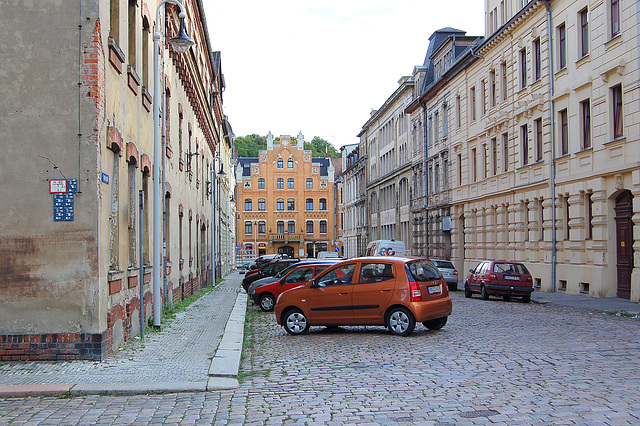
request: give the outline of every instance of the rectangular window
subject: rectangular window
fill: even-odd
[[[544,238],[544,212],[543,199],[539,199],[538,202],[538,224],[537,222],[538,230],[538,240],[543,242]]]
[[[252,227],[252,223],[250,222],[245,222],[245,234],[252,234],[253,232]]]
[[[295,221],[288,221],[288,228],[287,230],[289,234],[295,233]]]
[[[477,180],[477,167],[476,150],[474,147],[471,151],[472,172],[472,182],[476,182]]]
[[[293,188],[294,190],[294,179],[292,178],[288,178],[288,189],[292,190]]]
[[[488,157],[488,148],[486,144],[483,144],[483,178],[487,179],[488,175],[488,168],[489,164]]]
[[[311,211],[313,211],[314,206],[313,205],[313,199],[306,199],[306,210]]]
[[[470,92],[470,101],[471,119],[472,121],[476,120],[476,92],[475,87],[471,87]]]
[[[534,60],[534,80],[536,81],[541,78],[541,42],[539,37],[534,40],[533,44]]]
[[[497,140],[498,139],[494,138],[491,141],[491,146],[492,154],[491,158],[492,164],[491,168],[493,176],[497,175]]]
[[[314,230],[313,221],[307,221],[306,224],[306,232],[309,234],[313,234]]]
[[[509,159],[508,138],[508,134],[504,133],[502,136],[503,153],[503,157],[504,169],[505,172],[509,170]]]
[[[541,161],[542,159],[543,142],[542,139],[542,118],[539,118],[534,121],[535,138],[536,150],[536,161]]]
[[[519,61],[520,71],[520,88],[522,89],[526,88],[527,84],[526,53],[526,49],[522,49],[519,54],[520,62]]]
[[[265,179],[263,178],[259,178],[258,181],[258,189],[265,189]]]
[[[494,107],[496,104],[496,75],[495,70],[491,70],[489,75],[490,91],[490,107]]]
[[[527,125],[522,125],[520,131],[521,146],[522,154],[522,164],[527,166],[528,162],[528,152],[529,148],[528,141],[528,130]]]
[[[284,234],[284,221],[277,221],[277,233],[280,234]]]
[[[327,232],[327,221],[325,220],[321,220],[319,224],[319,232],[322,234],[326,234]]]
[[[620,11],[619,0],[611,0],[610,6],[611,18],[611,38],[612,38],[620,34]]]
[[[564,217],[564,233],[563,237],[565,241],[570,239],[570,228],[569,224],[570,220],[570,216],[568,196],[566,196],[562,198],[562,202]]]
[[[592,193],[586,193],[585,196],[586,218],[586,228],[585,239],[590,240],[593,238],[593,204]]]
[[[592,147],[591,139],[591,132],[590,103],[590,99],[586,99],[580,103],[581,119],[582,149],[587,149]]]
[[[436,143],[440,140],[439,127],[439,112],[436,111],[434,114],[434,142],[436,142]]]
[[[120,0],[110,0],[110,15],[109,19],[110,27],[110,36],[118,43],[120,43],[119,36],[119,17],[120,19],[119,6]]]
[[[439,169],[440,167],[438,163],[435,164],[434,173],[434,190],[436,193],[440,191],[439,174],[440,174]]]
[[[481,83],[482,99],[481,110],[483,115],[486,114],[487,95],[486,90],[486,81],[482,79]]]
[[[457,95],[456,98],[456,127],[459,128],[460,128],[461,124],[461,104],[460,95]]]
[[[501,89],[502,95],[502,99],[505,100],[507,99],[507,67],[506,62],[501,63],[502,73],[502,85]]]
[[[135,69],[136,61],[136,49],[137,45],[136,38],[136,1],[128,0],[128,58],[128,63],[131,67]]]
[[[589,22],[588,21],[589,14],[587,8],[586,8],[579,12],[580,32],[580,49],[581,57],[585,57],[589,52],[589,30],[588,26]]]
[[[619,138],[623,137],[623,112],[622,93],[622,89],[621,84],[613,87],[611,92],[612,96],[613,116],[613,132],[614,138]]]
[[[569,151],[568,128],[568,118],[567,109],[562,109],[559,113],[558,119],[560,127],[560,135],[561,155],[566,155]]]
[[[446,103],[442,106],[443,126],[443,137],[447,139],[448,133],[448,120],[447,107]]]
[[[266,232],[266,222],[262,221],[258,222],[258,234],[260,234],[264,235]]]
[[[564,23],[557,27],[558,45],[558,64],[560,69],[566,68],[567,62],[566,47],[566,28]]]
[[[457,156],[458,173],[459,181],[459,185],[462,185],[462,156],[463,155],[459,154]]]

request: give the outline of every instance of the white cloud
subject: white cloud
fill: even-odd
[[[411,74],[414,66],[422,64],[428,45],[428,36],[442,27],[452,27],[466,31],[468,35],[483,35],[484,2],[477,0],[453,0],[446,2],[419,0],[368,0],[324,0],[320,2],[286,0],[254,1],[203,0],[213,50],[221,50],[222,68],[227,86],[224,95],[224,109],[237,136],[255,133],[265,136],[270,130],[276,136],[283,134],[297,135],[300,130],[308,141],[315,135],[327,139],[337,147],[358,142],[357,135],[372,109],[377,109],[395,90],[400,77]]]

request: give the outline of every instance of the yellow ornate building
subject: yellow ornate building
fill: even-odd
[[[301,133],[295,138],[285,135],[276,140],[270,132],[267,138],[267,150],[259,152],[259,157],[247,158],[239,158],[236,174],[238,188],[237,241],[241,250],[249,250],[256,255],[281,253],[294,257],[315,257],[319,251],[335,251],[336,232],[335,228],[336,218],[335,199],[336,195],[334,162],[341,159],[312,157],[311,151],[303,149],[304,139]]]

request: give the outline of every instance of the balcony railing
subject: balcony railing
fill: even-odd
[[[304,234],[300,233],[269,233],[269,240],[274,242],[289,241],[303,240],[304,238]]]

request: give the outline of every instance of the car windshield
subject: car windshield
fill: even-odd
[[[455,269],[454,265],[449,261],[445,260],[434,260],[432,261],[438,268],[451,269]]]
[[[524,265],[515,263],[508,263],[495,263],[493,268],[493,272],[503,273],[508,274],[518,274],[520,275],[529,274],[528,270]]]
[[[420,259],[415,261],[408,263],[408,267],[415,280],[422,282],[436,280],[441,278],[440,272],[435,268],[431,262],[425,259]]]

